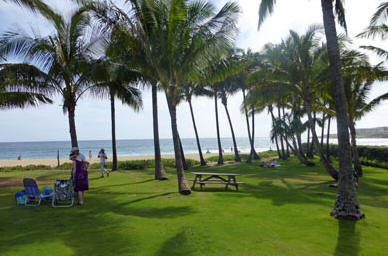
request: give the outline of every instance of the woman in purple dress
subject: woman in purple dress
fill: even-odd
[[[84,191],[88,190],[88,175],[87,168],[89,163],[86,160],[85,156],[78,151],[80,150],[76,147],[73,147],[70,154],[70,158],[73,162],[72,173],[74,189],[75,192],[77,192],[78,198],[78,205],[83,205],[84,201]]]

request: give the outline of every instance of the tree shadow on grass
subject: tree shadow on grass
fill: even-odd
[[[125,183],[117,184],[108,185],[98,186],[98,189],[93,189],[96,190],[100,190],[104,188],[115,187],[121,187],[131,185],[141,184],[151,182],[156,180],[154,179],[147,179],[145,180],[134,182]],[[96,180],[100,179],[102,178],[93,178]],[[88,179],[91,180],[93,179]]]
[[[335,249],[334,256],[355,256],[359,255],[360,245],[360,234],[356,229],[356,221],[340,220],[338,222],[338,231],[337,244]]]
[[[183,255],[188,256],[193,255],[194,251],[194,249],[188,244],[187,231],[183,230],[178,233],[172,237],[171,237],[164,242],[162,246],[155,254],[155,256],[181,256]]]
[[[170,206],[150,207],[146,205],[131,205],[135,203],[167,196],[174,193],[162,193],[148,196],[133,200],[129,200],[122,197],[119,203],[109,195],[101,196],[94,194],[87,197],[86,205],[81,207],[57,209],[53,209],[46,205],[35,208],[27,208],[8,205],[8,209],[0,213],[0,218],[7,224],[0,231],[0,255],[7,254],[11,255],[16,251],[37,256],[37,246],[44,248],[48,243],[53,245],[57,243],[65,247],[72,252],[72,255],[111,255],[113,247],[115,251],[115,255],[137,255],[135,239],[137,239],[123,229],[122,218],[112,218],[112,213],[130,218],[130,216],[148,218],[173,218],[182,216],[193,213],[191,207],[179,206]],[[1,198],[0,202],[4,202],[6,198]],[[132,225],[128,221],[126,225]]]
[[[282,162],[280,168],[262,168],[257,163],[247,164],[242,163],[238,168],[236,165],[218,166],[209,168],[205,171],[218,172],[228,172],[239,173],[243,176],[237,176],[237,181],[244,181],[245,183],[239,187],[239,193],[217,193],[222,197],[253,197],[263,199],[271,199],[274,205],[295,204],[324,204],[331,207],[337,193],[337,189],[328,186],[333,181],[325,172],[320,163],[313,167],[306,167],[291,159],[286,163]],[[383,177],[380,178],[367,176],[369,177],[363,177],[360,181],[360,186],[358,189],[358,195],[362,204],[374,207],[384,208],[388,208],[388,200],[385,198],[388,191],[388,187],[385,187],[388,183]],[[223,191],[223,187],[217,188],[205,188],[206,192],[218,192]]]

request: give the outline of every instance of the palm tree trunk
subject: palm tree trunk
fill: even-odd
[[[112,171],[118,170],[117,169],[117,156],[116,139],[116,135],[115,116],[115,97],[113,92],[111,91],[110,95],[111,107],[111,119],[112,145]]]
[[[326,156],[329,161],[330,161],[330,154],[329,149],[330,145],[329,147],[330,143],[329,145],[330,134],[331,118],[331,116],[329,116],[328,122],[326,142]]]
[[[279,159],[281,159],[281,155],[279,147],[278,138],[276,134],[275,137],[275,142],[278,155]],[[269,106],[268,108],[271,115],[272,121],[273,124],[275,120],[275,115],[274,117],[272,106]]]
[[[290,145],[290,144],[287,139],[285,140],[286,144],[290,147],[294,154],[298,159],[301,163],[307,166],[312,166],[316,165],[312,162],[308,160],[304,154],[301,154],[299,150],[298,149],[297,144],[294,138],[293,139],[292,141],[294,146]]]
[[[355,181],[353,173],[350,142],[349,141],[347,101],[344,88],[343,79],[341,71],[341,61],[336,28],[335,19],[333,11],[333,4],[332,0],[321,0],[325,32],[326,36],[327,46],[334,88],[334,100],[336,112],[337,122],[338,148],[339,150],[339,172],[338,193],[336,202],[333,210],[331,214],[337,218],[342,219],[350,219],[357,220],[365,216],[360,209],[356,193]]]
[[[158,123],[158,113],[157,92],[157,87],[156,85],[152,85],[152,97],[153,119],[153,127],[154,143],[154,147],[155,169],[155,179],[158,180],[167,180],[167,177],[165,169],[164,169],[161,157],[160,145]]]
[[[355,127],[354,122],[350,120],[350,125],[349,125],[351,137],[351,141],[353,153],[353,157],[354,167],[356,174],[357,178],[363,177],[362,176],[363,174],[362,167],[359,160],[359,156],[357,148],[356,139],[356,131]]]
[[[325,124],[325,120],[326,118],[324,113],[323,112],[322,118],[322,122],[321,137],[321,145],[322,149],[324,145],[324,136]]]
[[[251,135],[249,122],[249,118],[247,109],[245,105],[246,100],[245,89],[242,89],[243,97],[243,103],[244,111],[246,119],[247,127],[248,137],[250,145],[250,146],[252,150],[252,140]],[[250,156],[247,161],[248,162],[250,162]],[[249,151],[251,152],[253,150]]]
[[[307,139],[306,148],[306,152],[308,152],[310,148],[310,137],[311,139],[310,134],[310,129],[311,131],[309,124],[307,126]]]
[[[235,136],[232,123],[229,112],[227,106],[227,98],[223,99],[222,103],[225,109],[229,123],[231,131],[234,148],[235,158],[236,163],[237,162],[241,162],[241,158],[240,158],[238,150]]]
[[[76,130],[75,117],[75,108],[76,104],[74,103],[70,103],[68,107],[69,128],[70,132],[71,142],[71,146],[74,147],[78,147],[78,143]]]
[[[215,90],[214,94],[215,104],[216,124],[217,136],[218,148],[219,154],[218,163],[219,165],[223,164],[223,156],[221,143],[220,136],[219,126],[218,111],[217,97],[217,93]]]
[[[253,157],[254,160],[259,160],[260,158],[255,149],[255,143],[254,145],[255,135],[255,111],[253,106],[252,105],[251,111],[252,127],[252,132],[251,141],[252,139],[251,148],[251,153]]]
[[[183,169],[186,170],[188,169],[187,163],[186,161],[184,152],[183,147],[179,134],[178,135],[180,148],[182,159],[182,161]]]
[[[286,158],[289,158],[290,156],[289,145],[287,142],[286,147]],[[285,116],[285,109],[284,105],[282,105],[282,109],[283,119]],[[301,148],[300,148],[300,149],[304,150]]]
[[[281,134],[280,137],[280,142],[282,155],[282,159],[285,159],[285,153],[283,140],[283,136]],[[280,107],[278,105],[277,109],[278,107],[278,118],[281,119]]]
[[[296,133],[296,135],[295,135],[297,139],[297,141],[298,149],[301,155],[305,156],[304,150],[303,147],[301,135],[300,133]]]
[[[315,141],[313,137],[310,144],[310,147],[308,148],[307,155],[308,158],[313,158],[314,156],[314,147]],[[313,121],[314,122],[310,123],[311,128],[310,126],[311,131],[311,133],[313,128],[315,131],[316,123],[316,113],[314,110],[313,115]]]
[[[199,138],[198,133],[194,116],[194,114],[192,106],[191,97],[188,101],[190,109],[193,125],[195,133],[197,146],[199,154],[200,160],[201,167],[202,166],[206,166],[206,161],[204,159],[202,152]]]
[[[180,147],[178,130],[177,126],[176,111],[176,106],[173,102],[174,96],[174,92],[170,92],[172,96],[169,96],[166,91],[166,96],[170,114],[171,120],[172,135],[173,139],[175,158],[175,162],[177,171],[178,187],[180,193],[184,195],[187,195],[191,193],[191,190],[188,182],[185,176],[185,173],[183,169],[182,159],[182,155]]]
[[[315,129],[314,122],[312,114],[312,105],[311,101],[313,97],[312,95],[308,95],[304,98],[306,113],[307,111],[308,121],[311,128],[312,138],[312,139],[317,149],[322,163],[329,174],[333,179],[338,180],[338,174],[337,170],[333,167],[327,159],[320,145],[317,134]]]

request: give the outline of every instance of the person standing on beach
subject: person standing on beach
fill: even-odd
[[[72,173],[72,177],[74,185],[74,190],[77,194],[78,198],[78,205],[83,205],[84,203],[84,191],[88,190],[88,173],[87,168],[89,163],[86,160],[85,156],[79,152],[79,151],[78,147],[73,147],[70,154],[70,158],[73,162]]]
[[[107,177],[109,177],[109,173],[106,169],[106,161],[107,157],[104,149],[102,148],[99,152],[98,157],[100,160],[101,174],[101,178],[103,178],[105,173],[106,173]]]
[[[93,151],[89,150],[89,159],[91,162],[92,158],[92,152]]]

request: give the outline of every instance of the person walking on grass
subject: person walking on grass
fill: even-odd
[[[84,191],[88,190],[88,173],[87,169],[89,164],[86,160],[85,156],[79,152],[79,151],[78,147],[73,147],[70,153],[69,159],[73,161],[72,171],[71,173],[74,186],[74,190],[77,194],[78,201],[78,205],[83,205],[84,203]]]
[[[106,168],[106,159],[109,157],[107,157],[104,149],[102,148],[99,152],[98,157],[100,160],[101,172],[101,176],[103,179],[105,172],[107,176],[108,177],[109,177],[109,173],[107,169]]]

